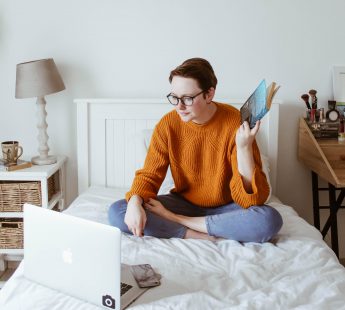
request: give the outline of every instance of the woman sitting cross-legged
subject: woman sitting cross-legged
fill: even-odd
[[[175,106],[174,110],[164,115],[155,128],[143,168],[137,171],[132,186],[125,199],[115,202],[109,209],[109,222],[123,231],[138,236],[148,235],[163,238],[193,238],[213,240],[223,238],[246,242],[266,242],[276,235],[282,226],[282,216],[273,208],[264,204],[269,194],[269,186],[262,168],[259,149],[254,139],[260,127],[260,121],[251,130],[247,122],[240,124],[240,113],[235,107],[213,101],[217,79],[209,62],[200,58],[193,58],[187,60],[170,73],[171,92],[168,96],[169,102]],[[167,195],[156,195],[165,177],[169,164],[176,187]]]

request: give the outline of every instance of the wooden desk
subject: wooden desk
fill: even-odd
[[[312,172],[313,209],[314,217],[314,226],[322,232],[324,238],[331,227],[331,236],[332,248],[339,258],[337,219],[337,213],[342,204],[345,194],[345,143],[339,143],[337,139],[315,139],[305,120],[301,117],[299,127],[299,135],[298,156],[299,160],[305,164]],[[324,227],[320,229],[320,209],[330,209],[330,214]],[[325,206],[320,206],[319,201],[319,191],[328,191],[329,197],[329,205]],[[318,177],[320,177],[328,182],[328,187],[324,188],[320,188],[318,184]]]

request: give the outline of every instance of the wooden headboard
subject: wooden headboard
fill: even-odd
[[[140,143],[139,137],[143,129],[152,129],[162,116],[174,108],[163,99],[86,99],[74,99],[77,106],[77,130],[78,188],[79,194],[86,190],[90,185],[110,187],[130,188],[135,172],[138,168]],[[263,119],[257,138],[261,152],[269,158],[271,184],[273,193],[275,193],[277,175],[278,135],[279,113],[279,103],[273,103],[270,111]],[[218,102],[231,102],[233,106],[240,108],[245,100],[232,100],[222,101]]]

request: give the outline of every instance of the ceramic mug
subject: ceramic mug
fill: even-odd
[[[20,146],[18,141],[6,141],[1,143],[2,151],[3,155],[3,159],[6,164],[13,165],[17,164],[17,162],[18,158],[22,155],[23,151],[22,147]]]

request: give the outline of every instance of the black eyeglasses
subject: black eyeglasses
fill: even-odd
[[[182,105],[189,106],[193,105],[194,98],[195,98],[201,94],[205,92],[203,91],[202,91],[197,94],[193,96],[184,96],[180,98],[176,96],[171,94],[171,93],[167,95],[167,98],[172,105],[178,105],[181,100]]]

